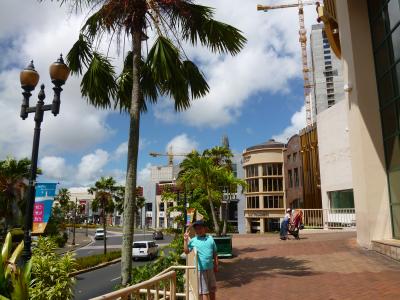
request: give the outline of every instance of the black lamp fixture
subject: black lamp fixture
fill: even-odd
[[[54,116],[58,115],[60,107],[60,95],[62,90],[61,86],[65,84],[70,72],[70,70],[64,62],[61,54],[57,61],[51,65],[49,71],[51,80],[54,85],[54,95],[52,104],[45,105],[44,100],[45,99],[44,84],[42,84],[38,97],[39,100],[35,106],[31,107],[29,105],[29,100],[32,95],[31,93],[35,88],[39,81],[40,76],[35,69],[32,60],[30,63],[20,74],[20,80],[23,91],[23,97],[20,115],[24,121],[28,117],[29,113],[34,113],[35,128],[34,131],[29,184],[25,217],[24,238],[24,249],[22,255],[25,264],[31,257],[31,234],[33,219],[33,212],[35,197],[35,190],[37,167],[39,146],[41,126],[45,111],[51,110]]]

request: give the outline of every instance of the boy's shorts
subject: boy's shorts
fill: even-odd
[[[199,271],[199,278],[198,282],[199,294],[201,295],[205,294],[214,293],[216,292],[216,282],[215,275],[213,269],[211,269],[207,270]]]

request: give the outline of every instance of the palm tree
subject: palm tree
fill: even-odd
[[[108,253],[107,252],[106,240],[107,236],[106,234],[107,224],[107,213],[111,213],[114,212],[115,205],[114,203],[114,199],[118,194],[118,188],[116,185],[116,181],[111,177],[101,177],[100,180],[96,181],[95,186],[88,189],[90,194],[94,194],[95,198],[92,203],[92,208],[95,212],[96,210],[101,209],[104,233],[104,254]]]
[[[64,188],[60,188],[55,198],[55,200],[59,202],[60,206],[61,209],[64,215],[64,217],[67,216],[68,213],[71,207],[70,203],[71,195],[70,191],[68,189]]]
[[[222,185],[225,187],[229,194],[229,199],[232,197],[232,194],[236,192],[239,185],[241,187],[241,191],[243,192],[247,184],[244,180],[237,178],[231,170],[226,170],[224,175],[222,178]],[[228,212],[229,200],[228,200],[227,199],[223,213],[223,227],[221,235],[225,236],[227,232],[227,226]]]
[[[146,203],[146,199],[142,196],[137,196],[136,201],[136,212],[139,216],[140,213],[140,226],[142,229],[142,213],[143,207],[144,207]]]
[[[5,222],[5,230],[7,231],[9,226],[20,221],[21,213],[19,212],[24,212],[26,203],[25,202],[25,194],[27,187],[27,178],[29,178],[30,172],[31,162],[28,158],[17,160],[9,156],[6,160],[0,161],[0,218],[4,218]],[[38,168],[37,174],[41,174],[41,170]]]
[[[70,4],[77,9],[88,8],[93,12],[81,29],[78,41],[74,44],[67,57],[72,74],[81,74],[86,69],[81,82],[81,93],[93,105],[100,108],[117,108],[129,112],[130,119],[124,213],[122,256],[122,285],[126,285],[131,279],[131,271],[132,265],[131,252],[134,224],[135,190],[137,179],[137,168],[140,121],[140,113],[146,111],[148,103],[156,103],[159,96],[165,96],[173,99],[177,111],[187,109],[192,99],[203,97],[209,91],[209,87],[203,75],[194,62],[188,59],[182,47],[183,41],[195,45],[200,44],[215,52],[237,54],[243,47],[246,41],[239,30],[229,25],[213,19],[214,13],[212,8],[196,4],[191,0],[57,0],[63,4]],[[122,72],[118,77],[108,55],[100,52],[97,46],[104,39],[116,40],[118,45],[127,38],[131,50],[125,58]],[[150,27],[155,33],[154,42],[146,57],[142,56],[142,44],[147,38],[147,31]]]
[[[215,211],[214,201],[216,200],[216,195],[220,195],[219,191],[220,187],[219,185],[222,177],[224,176],[226,170],[215,164],[211,158],[200,154],[194,151],[187,156],[180,166],[182,171],[180,173],[178,177],[178,182],[181,184],[200,188],[205,191],[211,211],[211,213],[214,225],[214,229],[217,235],[220,235],[220,229]]]

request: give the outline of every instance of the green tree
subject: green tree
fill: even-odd
[[[194,151],[187,156],[180,165],[182,170],[178,177],[178,182],[183,185],[201,188],[206,193],[211,212],[215,233],[220,236],[220,229],[216,215],[215,208],[215,204],[219,204],[221,197],[220,185],[221,179],[224,175],[226,170],[222,167],[215,164],[212,158],[200,154]]]
[[[94,194],[95,198],[92,203],[92,208],[94,211],[101,210],[103,224],[104,234],[104,254],[108,253],[107,252],[106,240],[107,238],[106,232],[107,226],[107,213],[111,213],[114,212],[115,206],[114,202],[114,198],[119,196],[118,193],[118,187],[116,186],[116,182],[113,177],[101,177],[100,180],[96,181],[95,186],[88,189],[89,193]]]
[[[86,70],[81,82],[81,93],[94,106],[102,108],[118,107],[122,110],[129,112],[130,119],[124,213],[122,256],[122,285],[130,283],[132,263],[131,253],[134,225],[135,189],[137,181],[137,168],[140,121],[140,113],[147,110],[147,103],[156,102],[159,96],[165,96],[173,99],[177,111],[189,108],[191,99],[204,97],[209,90],[207,82],[195,63],[187,58],[181,46],[184,41],[194,45],[200,44],[215,52],[229,53],[233,55],[239,53],[246,41],[239,30],[227,24],[213,20],[214,13],[212,8],[196,4],[189,0],[57,0],[62,3],[72,4],[76,9],[89,8],[91,15],[81,29],[78,41],[74,44],[67,57],[72,74],[82,74]],[[101,53],[96,45],[108,38],[114,39],[118,45],[127,38],[131,50],[126,57],[121,74],[117,78],[115,70],[107,54]],[[146,58],[142,56],[142,45],[147,37],[146,33],[149,28],[153,29],[156,36]]]
[[[29,177],[30,173],[31,162],[28,158],[17,160],[9,156],[6,160],[0,161],[0,219],[4,217],[5,223],[5,231],[7,231],[10,226],[22,223],[21,217],[25,212],[25,195],[27,188],[25,181]],[[40,168],[38,169],[37,174],[41,174]]]
[[[146,199],[142,196],[137,196],[135,203],[136,208],[136,212],[139,217],[140,226],[142,229],[142,213],[143,207],[144,207],[146,203]]]
[[[228,194],[229,200],[226,201],[223,211],[223,227],[221,235],[226,235],[227,231],[227,227],[228,211],[230,199],[232,198],[232,195],[238,191],[238,186],[240,186],[242,191],[244,190],[247,184],[244,180],[237,178],[231,170],[226,170],[224,175],[221,179],[222,181],[221,183],[224,188],[224,190],[229,193]]]

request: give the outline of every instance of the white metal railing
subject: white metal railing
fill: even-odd
[[[197,280],[198,276],[197,265],[197,253],[194,249],[186,258],[187,266],[179,265],[170,267],[148,280],[135,285],[131,286],[91,299],[92,300],[107,300],[122,299],[120,300],[135,299],[144,299],[165,300],[175,300],[179,298],[187,300],[198,300],[198,285]],[[185,270],[185,291],[179,294],[176,290],[176,270]]]
[[[302,209],[303,213],[303,224],[305,228],[356,228],[356,217],[354,208],[344,208],[342,209]]]

